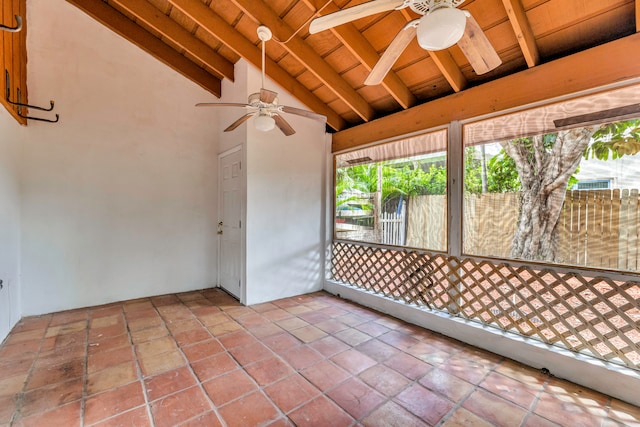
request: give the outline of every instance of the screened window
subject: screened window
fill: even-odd
[[[447,136],[446,129],[427,134],[375,146],[351,152],[336,155],[335,200],[335,238],[340,239],[399,246],[405,246],[444,251],[447,245],[446,208],[447,178],[446,166]]]
[[[631,87],[473,123],[464,126],[465,164],[474,164],[465,170],[463,213],[463,250],[466,254],[638,272],[640,265],[640,254],[637,247],[640,234],[640,210],[638,196],[640,180],[640,119],[627,115],[620,120],[609,115],[636,103],[640,89]]]

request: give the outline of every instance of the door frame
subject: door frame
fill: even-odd
[[[245,264],[246,220],[246,175],[245,171],[246,159],[245,152],[243,148],[243,143],[218,154],[217,189],[217,218],[215,222],[216,228],[223,215],[223,195],[222,187],[223,183],[221,163],[224,157],[240,152],[241,163],[240,174],[240,215],[242,223],[240,231],[240,303],[244,304],[246,300],[246,271]],[[220,277],[220,273],[222,249],[222,240],[218,234],[217,237],[216,276],[217,287],[224,289],[221,284]]]

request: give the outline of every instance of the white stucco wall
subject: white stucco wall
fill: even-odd
[[[244,260],[242,303],[253,304],[321,290],[324,282],[323,269],[326,226],[325,221],[325,191],[326,169],[330,136],[325,133],[325,123],[289,114],[282,114],[297,132],[291,136],[284,136],[277,128],[267,133],[255,130],[251,119],[232,132],[221,134],[220,153],[242,144],[245,158],[244,169],[246,176],[245,203]],[[236,82],[232,85],[223,85],[223,101],[245,103],[249,94],[260,91],[261,78],[260,70],[242,60],[236,64]],[[307,109],[275,83],[267,79],[266,88],[278,92],[279,104]],[[221,130],[247,111],[240,109],[232,108],[222,111],[219,118]]]
[[[213,97],[207,92],[98,23],[64,0],[30,0],[28,7],[28,78],[30,102],[45,105],[50,98],[55,99],[60,122],[56,124],[30,122],[23,150],[22,173],[22,261],[23,315],[30,315],[139,297],[215,286],[216,243],[215,237],[218,124],[205,109],[195,108],[193,104]]]
[[[224,132],[225,129],[241,116],[249,112],[245,108],[237,107],[202,107],[211,117],[216,119],[220,130],[218,138],[219,143],[218,148],[219,153],[223,153],[238,146],[242,146],[246,145],[247,132],[245,124],[231,132]],[[222,83],[222,95],[220,99],[210,96],[203,102],[218,102],[246,104],[250,92],[248,78],[248,68],[251,67],[247,62],[241,59],[235,66],[234,73],[234,82],[225,79]]]
[[[20,215],[20,193],[19,182],[20,150],[24,141],[25,131],[1,105],[0,107],[0,278],[3,282],[0,292],[0,343],[4,339],[12,327],[21,317],[20,294],[20,231],[21,226]]]
[[[297,132],[293,135],[286,137],[277,129],[267,132],[257,131],[250,123],[247,127],[248,133],[246,154],[247,174],[247,197],[246,286],[247,304],[251,304],[321,290],[324,282],[323,272],[324,222],[324,183],[326,159],[326,147],[329,141],[323,122],[288,114],[282,114]],[[280,104],[301,108],[307,108],[278,87]],[[249,81],[259,82],[260,73],[256,68],[249,68]],[[259,90],[258,85],[252,92]],[[269,89],[276,86],[271,83]]]

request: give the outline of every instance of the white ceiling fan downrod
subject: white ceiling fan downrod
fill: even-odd
[[[262,25],[258,27],[257,32],[258,36],[261,41],[262,49],[262,55],[261,59],[262,65],[262,84],[261,88],[265,88],[265,73],[266,53],[265,45],[266,41],[271,40],[272,36],[272,31],[267,27]]]

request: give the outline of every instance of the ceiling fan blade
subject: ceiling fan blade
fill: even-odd
[[[264,89],[260,89],[260,101],[269,104],[273,103],[277,97],[277,93],[275,92]]]
[[[321,121],[325,121],[327,117],[310,111],[287,106],[281,106],[280,109],[284,112],[301,116]]]
[[[467,18],[467,22],[463,36],[457,43],[460,48],[470,63],[475,72],[479,75],[484,74],[496,68],[503,63],[496,51],[475,19],[469,14]]]
[[[379,13],[399,8],[405,4],[404,0],[374,0],[362,4],[345,9],[323,16],[314,19],[311,23],[309,29],[310,34],[314,34],[337,26],[349,22],[365,17]]]
[[[234,130],[249,119],[250,118],[256,114],[254,113],[247,113],[247,114],[241,117],[224,130],[224,132],[229,132]]]
[[[248,107],[252,106],[248,104],[234,103],[197,103],[196,105],[197,107],[201,107],[206,106],[204,107],[215,106],[238,107]]]
[[[411,41],[415,38],[419,21],[419,18],[406,24],[395,37],[382,56],[376,64],[364,82],[365,85],[375,85],[380,84],[389,71]]]
[[[272,117],[274,118],[276,126],[287,136],[289,136],[295,134],[295,131],[287,121],[281,116],[277,114],[273,114]]]

